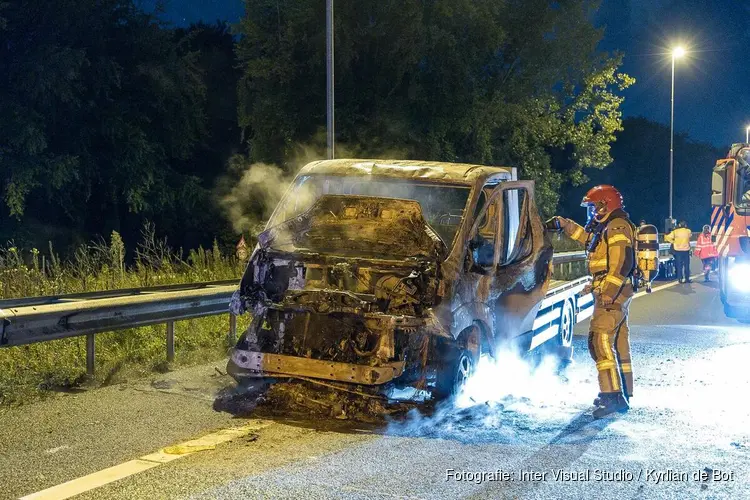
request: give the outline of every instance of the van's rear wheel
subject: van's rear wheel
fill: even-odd
[[[560,346],[565,347],[571,347],[573,342],[574,316],[573,306],[570,300],[566,300],[563,305],[562,308],[559,332],[558,341]]]
[[[572,301],[566,300],[563,304],[560,319],[559,331],[557,337],[557,356],[562,366],[565,366],[571,362],[573,355],[573,333],[575,325],[575,316]]]

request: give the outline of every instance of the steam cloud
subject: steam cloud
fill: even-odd
[[[221,205],[225,210],[234,229],[237,233],[249,231],[255,236],[262,230],[261,225],[269,217],[280,200],[294,176],[285,172],[277,166],[263,163],[256,163],[248,166],[242,173],[238,182],[228,188],[228,192],[221,200]]]
[[[388,432],[396,435],[419,436],[429,436],[473,442],[479,442],[486,439],[514,441],[519,429],[535,431],[547,428],[551,425],[568,422],[578,414],[591,408],[591,402],[598,392],[598,388],[592,367],[575,364],[568,368],[563,377],[557,374],[557,361],[552,357],[545,358],[537,367],[532,366],[529,361],[511,352],[501,352],[495,360],[483,356],[474,375],[467,383],[464,393],[454,401],[447,401],[439,405],[432,415],[426,416],[413,409],[405,421],[389,423]]]
[[[262,163],[250,163],[242,154],[229,159],[229,174],[220,180],[218,184],[219,202],[235,231],[239,233],[248,231],[254,236],[261,232],[265,223],[293,180],[300,168],[310,162],[326,158],[325,130],[321,129],[311,144],[298,145],[294,147],[292,158],[283,168],[277,165]],[[408,154],[403,151],[364,146],[353,146],[336,143],[336,157],[341,158],[409,158]]]

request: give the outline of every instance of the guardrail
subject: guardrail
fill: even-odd
[[[215,282],[198,283],[51,296],[0,300],[0,347],[10,347],[86,335],[87,372],[93,375],[95,362],[95,334],[157,324],[166,324],[166,356],[168,361],[174,360],[174,323],[178,321],[221,314],[229,314],[229,328],[228,339],[230,343],[236,341],[236,318],[228,310],[229,301],[240,280],[227,280]],[[585,259],[585,251],[557,253],[553,258],[553,266],[570,266]],[[669,245],[661,245],[660,251],[668,250]]]
[[[585,251],[576,251],[572,252],[567,252],[555,253],[553,263],[556,272],[563,273],[572,274],[573,270],[573,265],[581,262],[585,260]],[[671,245],[667,243],[662,243],[660,246],[660,257],[665,257],[668,253]],[[691,242],[691,246],[695,247],[695,242]]]
[[[95,358],[95,334],[118,330],[165,323],[167,360],[174,360],[174,322],[194,318],[228,313],[228,303],[240,280],[225,281],[99,292],[8,300],[0,301],[0,347],[10,347],[71,337],[86,335],[87,372],[93,375]],[[236,337],[236,318],[230,315],[229,328],[230,342]]]

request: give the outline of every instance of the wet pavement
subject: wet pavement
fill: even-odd
[[[265,426],[248,435],[84,493],[77,498],[535,498],[750,498],[750,404],[745,396],[750,388],[750,328],[724,317],[715,284],[695,283],[671,287],[633,301],[631,320],[632,344],[636,389],[629,413],[595,422],[590,416],[591,402],[597,391],[593,364],[586,350],[585,324],[577,328],[575,362],[562,380],[544,365],[533,373],[517,360],[505,359],[501,365],[484,364],[460,407],[442,407],[426,415],[414,410],[405,417],[377,425],[325,419],[264,418]],[[248,421],[211,410],[211,397],[228,382],[209,365],[112,388],[61,397],[0,413],[0,455],[6,467],[0,468],[0,497],[14,498],[152,452],[164,446]]]

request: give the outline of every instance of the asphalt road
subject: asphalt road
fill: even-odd
[[[532,375],[523,365],[509,360],[500,367],[484,366],[468,393],[480,404],[463,408],[443,408],[430,415],[409,414],[408,418],[373,427],[339,420],[243,419],[212,411],[213,394],[228,381],[208,365],[109,388],[62,396],[0,412],[0,498],[16,498],[223,428],[254,424],[258,428],[233,440],[97,488],[76,498],[455,498],[750,498],[750,404],[746,398],[750,387],[750,328],[724,318],[715,285],[699,283],[677,285],[633,301],[631,323],[636,390],[630,413],[599,421],[590,419],[591,401],[597,393],[594,368],[586,350],[586,324],[577,329],[575,363],[563,381],[542,368]]]

